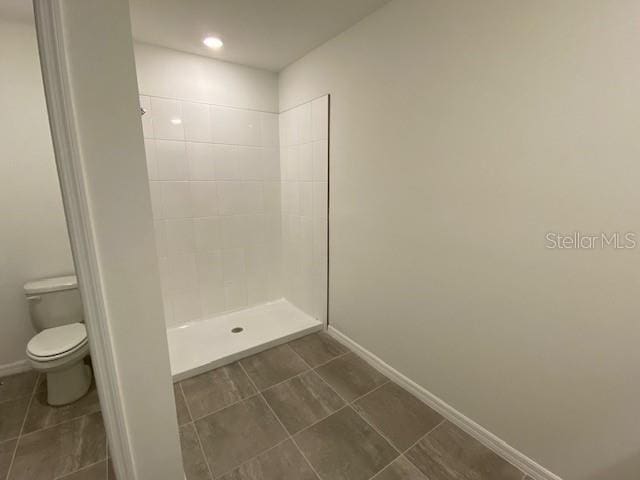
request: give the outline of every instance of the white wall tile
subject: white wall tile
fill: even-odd
[[[281,177],[280,164],[280,158],[279,149],[275,147],[270,148],[266,147],[261,149],[263,171],[264,179],[270,181],[279,181]]]
[[[194,222],[195,240],[196,250],[200,252],[208,252],[218,250],[223,247],[223,219],[220,217],[209,217],[207,218],[196,218]]]
[[[313,143],[313,180],[315,181],[328,182],[328,140],[321,140]]]
[[[315,100],[311,103],[312,115],[312,140],[324,140],[328,139],[329,115],[329,97],[326,95]]]
[[[171,293],[189,291],[197,290],[198,281],[198,277],[195,259],[195,255],[192,254],[188,255],[178,255],[166,257],[166,288]]]
[[[210,217],[218,214],[218,206],[217,183],[210,181],[192,181],[190,184],[192,207],[192,217]]]
[[[302,181],[313,181],[313,143],[308,143],[299,146],[298,153],[298,163],[299,169],[298,173],[299,175],[298,179]]]
[[[281,133],[280,115],[150,97],[140,97],[149,113],[143,121],[147,131],[145,144],[159,260],[167,325],[174,325],[283,297],[283,286],[281,245],[283,236],[282,216],[285,193],[281,185],[282,172],[279,148]],[[305,146],[303,171],[298,163],[300,132],[296,111],[289,114],[290,155],[286,167],[288,178],[292,179],[286,193],[291,211],[297,215],[301,208],[308,214],[314,196],[311,182],[303,193],[305,203],[301,206],[298,179],[313,180],[313,145]],[[296,239],[294,270],[297,276],[301,276],[302,234],[300,217],[295,217],[292,230]]]
[[[166,249],[167,255],[171,256],[183,254],[190,254],[195,252],[195,240],[193,220],[190,217],[185,219],[171,219],[164,221],[166,244]]]
[[[215,145],[204,143],[198,143],[188,142],[186,145],[186,154],[189,166],[189,178],[192,180],[216,180],[215,169]]]
[[[299,214],[307,217],[311,218],[313,214],[313,182],[298,182],[299,198]]]
[[[240,248],[234,248],[232,249],[228,249],[222,250],[223,277],[225,282],[231,281],[235,282],[238,281],[242,281],[246,279],[246,273],[244,249]]]
[[[222,293],[223,287],[223,269],[221,251],[215,251],[213,252],[201,253],[196,256],[198,272],[198,277],[200,286],[204,286],[210,290],[215,288],[220,290]]]
[[[225,298],[225,306],[226,310],[234,310],[246,307],[248,303],[247,294],[246,282],[225,282],[224,286]]]
[[[211,140],[211,130],[209,112],[209,107],[205,104],[186,102],[182,102],[182,117],[184,128],[185,139],[189,141],[210,142]]]
[[[218,185],[219,210],[221,215],[239,215],[247,212],[246,211],[247,198],[244,194],[244,183],[233,181],[228,182],[219,182]]]
[[[187,180],[189,177],[189,171],[184,142],[179,141],[155,140],[155,154],[157,166],[157,180]]]
[[[154,138],[158,139],[179,140],[184,140],[184,131],[180,105],[180,101],[170,100],[153,97],[151,99],[151,107],[153,118],[153,122]]]
[[[225,293],[224,284],[220,283],[219,285],[211,285],[205,284],[201,285],[199,290],[200,296],[200,302],[203,318],[209,318],[225,311],[226,310],[225,299]]]
[[[296,113],[296,119],[298,130],[298,142],[302,144],[310,142],[312,137],[312,120],[311,103],[306,103],[299,106],[294,109]]]
[[[243,147],[236,147],[237,155],[238,177],[242,180],[264,180],[264,171],[262,163],[262,149],[257,147]]]
[[[313,182],[313,213],[314,217],[327,218],[328,192],[328,186],[327,182]]]
[[[262,129],[262,146],[269,147],[277,147],[279,143],[278,114],[264,112],[259,115],[261,115]]]
[[[151,104],[151,99],[147,96],[140,96],[140,106],[144,109],[146,113],[141,116],[141,120],[143,129],[143,134],[144,138],[154,138],[153,129],[152,113]]]
[[[191,216],[191,200],[189,182],[183,181],[167,181],[163,182],[158,182],[161,187],[162,203],[162,218],[186,218]]]
[[[212,141],[215,143],[250,146],[260,146],[262,142],[262,121],[260,112],[231,108],[215,106],[210,106],[210,113],[212,137]]]
[[[266,302],[269,300],[269,289],[268,287],[269,277],[267,272],[256,272],[247,276],[247,298],[248,304],[258,304]]]
[[[264,212],[267,213],[280,214],[280,198],[281,194],[280,189],[280,182],[265,182],[263,185],[263,190]]]
[[[173,321],[176,326],[187,322],[198,320],[201,316],[200,301],[198,291],[192,291],[175,293],[171,295],[173,310]]]
[[[144,139],[145,150],[145,154],[147,163],[147,168],[148,176],[149,180],[158,180],[158,168],[157,164],[155,144],[155,140],[151,139]]]
[[[163,218],[162,192],[161,182],[151,181],[149,186],[150,190],[151,204],[153,217],[156,219]]]
[[[216,180],[239,180],[238,158],[240,154],[239,151],[239,147],[228,145],[212,145],[212,151],[213,155]]]

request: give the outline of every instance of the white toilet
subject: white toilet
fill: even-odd
[[[47,401],[51,405],[62,405],[71,403],[80,398],[87,392],[91,384],[91,368],[83,362],[89,351],[88,340],[83,318],[82,304],[75,275],[31,281],[25,284],[24,289],[29,306],[32,323],[38,333],[29,341],[26,352],[33,368],[46,374],[48,395]]]

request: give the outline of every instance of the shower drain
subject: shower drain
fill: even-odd
[[[239,333],[243,331],[244,329],[241,327],[235,327],[231,329],[231,332],[234,333]]]

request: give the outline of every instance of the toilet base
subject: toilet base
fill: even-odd
[[[47,404],[54,406],[60,406],[72,403],[86,394],[90,387],[92,379],[92,372],[90,367],[82,360],[76,361],[67,368],[63,368],[52,371],[46,372],[47,382]]]

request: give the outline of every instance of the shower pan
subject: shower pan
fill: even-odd
[[[180,380],[321,329],[327,322],[328,233],[328,142],[329,96],[323,96],[280,113],[230,107],[143,94],[140,101],[158,257],[173,380]]]

